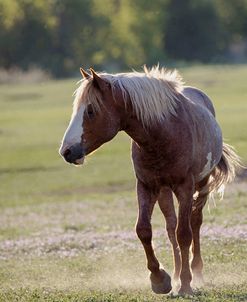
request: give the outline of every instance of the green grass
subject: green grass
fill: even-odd
[[[218,302],[227,301],[231,302],[236,301],[246,301],[246,294],[245,290],[244,285],[239,285],[237,286],[231,287],[226,290],[223,288],[217,291],[213,290],[201,291],[196,292],[193,298],[189,297],[181,298],[183,297],[178,298],[171,295],[167,297],[162,296],[155,296],[147,291],[127,291],[114,291],[110,293],[105,293],[94,291],[87,293],[79,291],[73,292],[61,291],[55,292],[45,289],[31,291],[28,289],[24,289],[17,291],[12,291],[7,294],[0,297],[0,301],[23,301],[34,302],[38,301],[57,302],[65,302],[72,301],[76,302],[80,301],[91,302],[113,302],[117,301],[124,302],[128,301],[133,302],[168,301],[175,302],[179,301],[190,302]],[[240,292],[236,295],[236,291]]]
[[[245,181],[228,187],[224,201],[217,203],[217,208],[210,204],[210,211],[205,209],[205,225],[202,250],[205,261],[205,278],[207,283],[203,289],[197,290],[193,298],[153,295],[150,289],[144,254],[141,245],[135,236],[134,227],[137,211],[135,192],[135,181],[130,159],[130,140],[123,132],[87,159],[87,164],[79,169],[65,164],[58,154],[59,145],[70,118],[72,101],[72,92],[76,88],[75,83],[78,79],[27,85],[0,85],[0,143],[1,147],[0,170],[0,301],[214,301],[247,301],[247,292],[246,241],[241,235],[246,229],[246,209],[247,187]],[[180,70],[187,84],[197,86],[208,94],[214,102],[218,119],[227,142],[234,146],[247,163],[247,84],[247,66],[197,66]],[[158,257],[168,270],[172,272],[172,263],[171,250],[164,230],[164,220],[159,211],[155,209],[153,221],[154,231],[154,240]],[[232,232],[236,235],[228,237],[227,232]]]

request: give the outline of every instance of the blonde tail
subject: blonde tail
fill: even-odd
[[[226,184],[233,181],[236,175],[236,172],[242,168],[244,168],[241,162],[240,158],[236,153],[233,147],[225,143],[223,143],[223,149],[222,156],[219,162],[215,168],[212,172],[209,183],[209,191],[211,194],[214,193],[218,193],[222,195],[223,198],[224,187],[225,185]]]

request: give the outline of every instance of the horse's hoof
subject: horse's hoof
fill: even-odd
[[[189,295],[191,296],[193,295],[193,291],[191,287],[189,286],[185,287],[181,287],[178,292],[178,295],[183,296]]]
[[[162,269],[161,268],[160,272],[162,279],[162,281],[160,282],[155,282],[154,280],[156,279],[153,274],[153,273],[150,274],[151,286],[153,292],[157,294],[166,294],[170,292],[172,288],[171,283],[171,277]]]

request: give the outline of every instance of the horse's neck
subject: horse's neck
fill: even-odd
[[[119,114],[120,124],[120,128],[128,134],[143,150],[145,149],[149,150],[151,149],[160,142],[164,142],[169,135],[170,134],[166,133],[169,126],[165,124],[159,125],[154,122],[153,125],[148,126],[144,126],[142,122],[139,120],[134,112],[131,102],[124,102],[122,96],[121,92],[117,91],[116,97],[120,101],[114,104],[117,105],[117,110]]]
[[[141,125],[141,122],[136,119],[130,119],[132,120],[128,122],[125,129],[123,130],[140,146],[144,146],[148,144],[150,139],[146,129]]]
[[[135,117],[131,116],[131,118],[127,119],[127,121],[124,129],[123,130],[144,150],[148,151],[154,149],[152,148],[157,148],[157,144],[161,143],[163,144],[166,140],[167,135],[166,134],[166,130],[164,126],[160,127],[158,125],[154,125],[149,127],[145,127],[143,126],[141,121],[140,121]]]

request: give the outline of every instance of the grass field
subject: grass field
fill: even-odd
[[[247,263],[246,258],[247,222],[247,184],[244,178],[227,187],[224,201],[217,202],[217,206],[210,204],[210,211],[205,208],[205,221],[202,231],[202,249],[205,262],[205,287],[196,290],[194,298],[153,295],[149,287],[148,276],[143,249],[135,235],[134,228],[137,211],[135,192],[135,182],[130,159],[130,139],[122,133],[91,156],[83,167],[77,168],[65,164],[58,154],[59,144],[70,119],[73,90],[77,79],[27,85],[0,85],[0,144],[1,148],[0,169],[0,301],[175,301],[247,301]],[[235,146],[246,164],[247,160],[247,66],[207,66],[181,69],[186,84],[199,87],[211,97],[215,105],[218,119],[227,142]],[[172,272],[172,261],[171,250],[164,228],[164,222],[159,211],[155,210],[153,221],[155,246],[159,258],[168,271]]]

